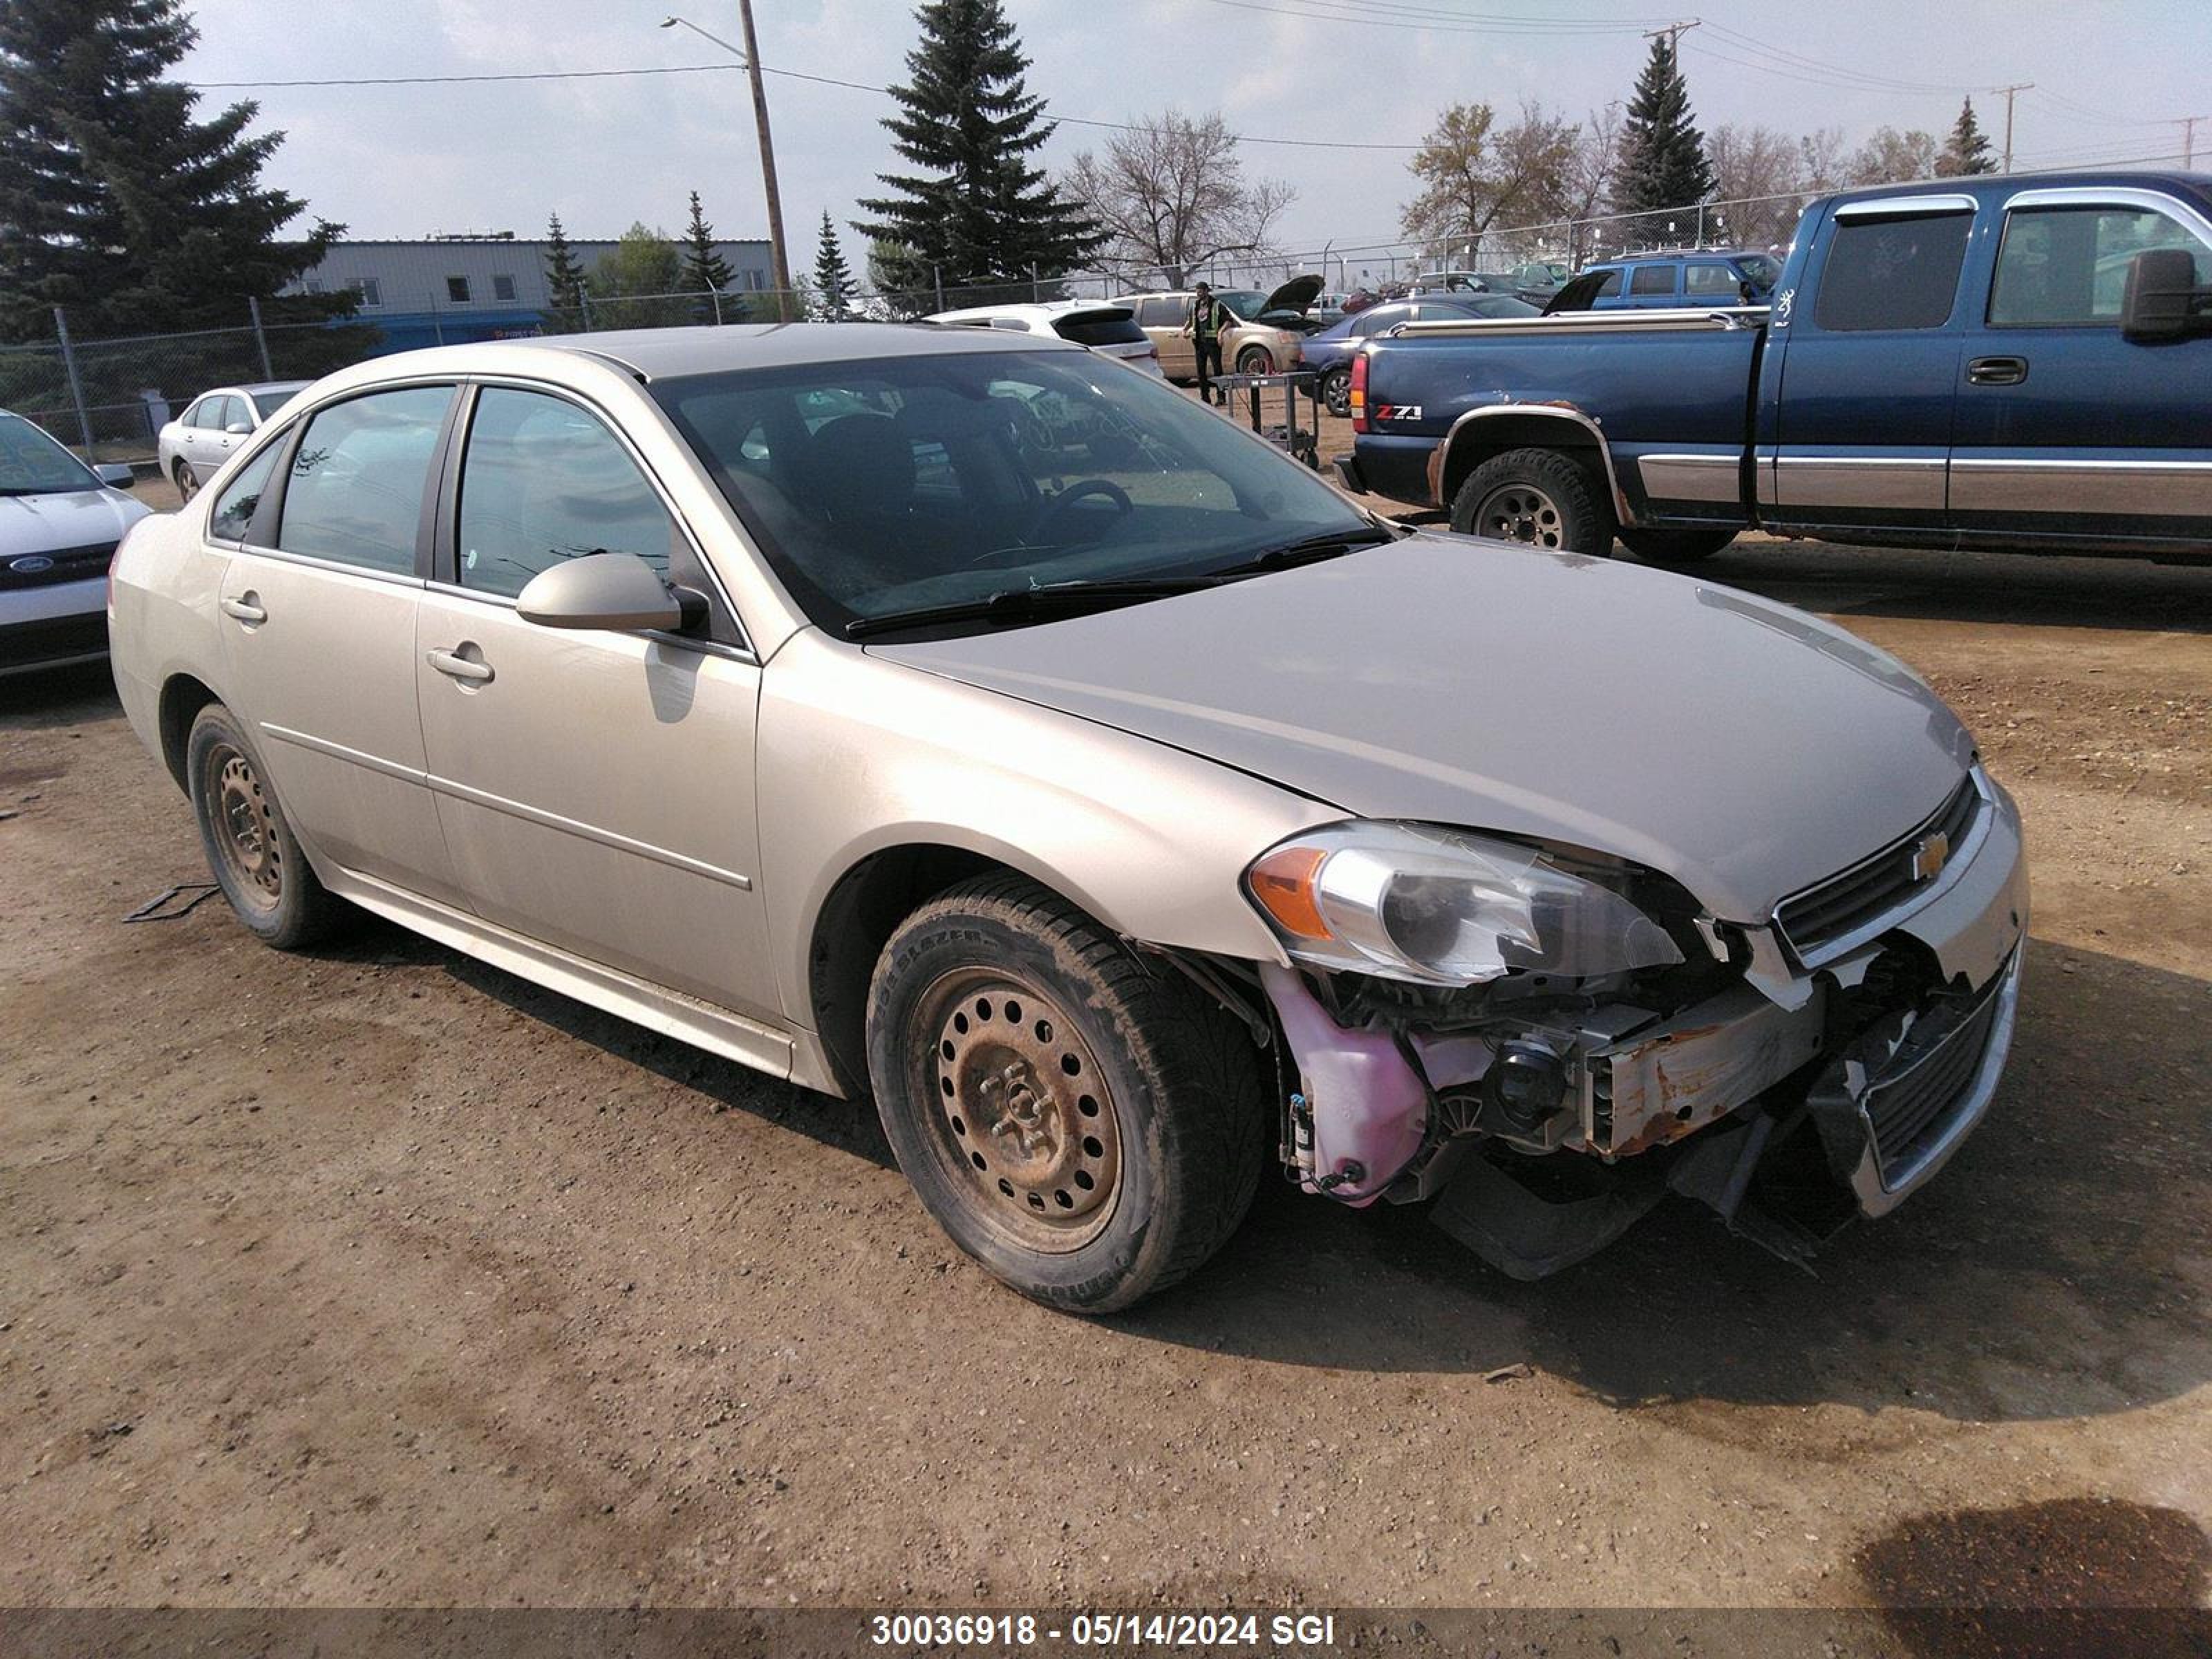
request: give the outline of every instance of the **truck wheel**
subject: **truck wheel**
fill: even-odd
[[[1610,553],[1614,528],[1613,515],[1585,467],[1572,457],[1553,449],[1524,448],[1504,453],[1475,467],[1452,500],[1450,526],[1455,532],[1541,548],[1603,557]]]
[[[962,1249],[1009,1286],[1047,1305],[1090,1315],[1117,1310],[1184,1277],[1212,1256],[1242,1220],[1254,1194],[1266,1152],[1264,1097],[1250,1035],[1179,975],[1150,969],[1123,943],[1064,901],[1019,877],[982,877],[947,891],[908,917],[884,947],[871,989],[866,1026],[870,1073],[880,1115],[897,1161],[934,1218]]]
[[[224,706],[213,702],[199,711],[187,741],[186,780],[211,872],[240,921],[264,942],[281,950],[298,949],[325,937],[346,917],[346,906],[324,887],[303,856],[274,792],[234,718]]]
[[[1271,355],[1263,346],[1251,346],[1240,352],[1236,361],[1237,372],[1245,374],[1260,374],[1273,373],[1274,367]]]
[[[1340,367],[1327,371],[1322,376],[1320,388],[1324,406],[1330,414],[1341,417],[1349,415],[1350,371],[1348,368]]]
[[[1733,529],[1685,529],[1621,528],[1618,532],[1620,542],[1643,562],[1668,568],[1689,565],[1712,556],[1731,544],[1738,533]]]

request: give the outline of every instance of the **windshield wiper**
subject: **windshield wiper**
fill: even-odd
[[[1271,548],[1247,560],[1212,574],[1218,577],[1243,576],[1286,568],[1342,556],[1355,550],[1396,540],[1396,536],[1376,525],[1350,531],[1322,532]]]
[[[1220,578],[1210,576],[1115,580],[1074,580],[1000,590],[977,599],[854,619],[843,626],[846,636],[856,638],[892,630],[968,620],[1022,621],[1075,614],[1081,611],[1198,591],[1217,586]]]

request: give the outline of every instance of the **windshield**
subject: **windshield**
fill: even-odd
[[[1739,270],[1760,287],[1771,288],[1780,275],[1780,268],[1775,260],[1763,253],[1739,255],[1735,262]]]
[[[1268,295],[1256,291],[1236,290],[1216,290],[1212,296],[1241,319],[1253,319],[1261,314]]]
[[[15,414],[0,414],[0,494],[18,495],[65,492],[103,488],[100,480],[52,437],[33,423]]]
[[[1370,522],[1312,473],[1161,382],[1087,353],[1049,351],[922,355],[680,378],[651,386],[800,605],[824,629],[1046,584],[1202,577],[1318,536],[1372,534]]]

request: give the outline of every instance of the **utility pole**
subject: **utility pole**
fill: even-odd
[[[783,226],[768,106],[757,44],[751,0],[738,0],[744,46],[742,49],[680,16],[670,15],[659,26],[664,28],[681,26],[729,52],[744,64],[750,82],[762,163],[771,257],[771,283],[776,293],[777,314],[781,320],[791,320],[793,292]]]
[[[2006,110],[2002,172],[2008,174],[2012,171],[2014,128],[2014,102],[2017,92],[2032,88],[2034,83],[2016,83],[1992,88],[1993,92],[2006,98]]]
[[[2194,149],[2194,128],[2197,122],[2212,119],[2212,116],[2198,115],[2180,118],[2179,123],[2184,130],[2184,170],[2193,168]]]
[[[1693,19],[1686,21],[1678,21],[1662,27],[1643,32],[1643,38],[1651,39],[1662,34],[1668,35],[1670,55],[1679,55],[1679,38],[1681,33],[1699,26],[1703,20]]]

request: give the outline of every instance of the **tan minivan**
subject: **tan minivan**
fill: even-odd
[[[1301,341],[1322,326],[1306,314],[1323,285],[1321,276],[1310,274],[1297,276],[1273,291],[1215,289],[1214,297],[1226,307],[1233,320],[1222,335],[1223,369],[1240,373],[1271,373],[1296,368],[1302,360]],[[1195,378],[1194,346],[1186,330],[1194,292],[1185,289],[1116,298],[1115,303],[1133,307],[1137,321],[1158,351],[1163,372],[1171,380],[1186,381]]]

